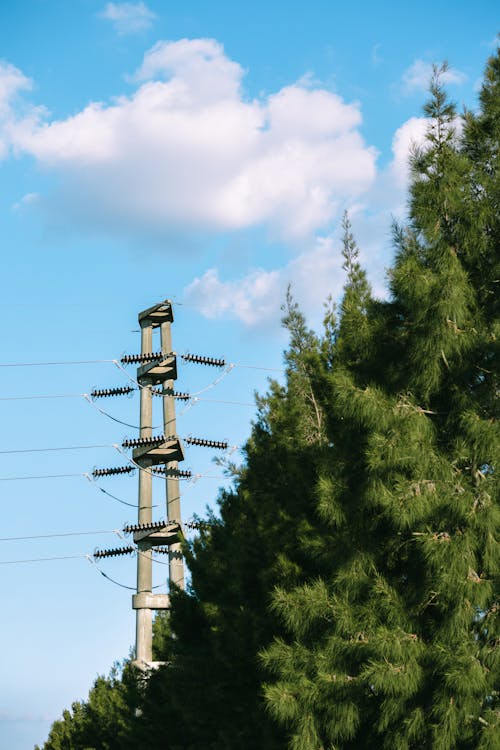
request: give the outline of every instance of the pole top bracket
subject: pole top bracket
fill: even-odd
[[[172,462],[184,461],[184,453],[182,444],[179,438],[175,436],[171,436],[156,445],[150,446],[148,445],[136,447],[133,452],[133,460],[141,465],[144,460],[151,465],[164,464]]]
[[[154,386],[169,380],[177,380],[177,361],[175,353],[171,354],[166,354],[163,360],[156,361],[147,363],[139,367],[137,371],[137,379],[139,382],[144,379],[149,379]]]
[[[159,326],[163,323],[168,322],[172,323],[174,320],[172,305],[170,300],[164,300],[164,301],[153,306],[139,313],[138,318],[139,323],[143,326],[147,326],[149,325],[154,328]]]
[[[164,527],[160,529],[138,530],[133,533],[133,538],[135,543],[143,542],[147,542],[151,544],[151,546],[169,546],[180,541],[179,533],[181,530],[181,526],[175,522],[173,523],[166,523]]]

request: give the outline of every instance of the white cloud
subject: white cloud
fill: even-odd
[[[418,58],[403,74],[402,79],[402,89],[404,94],[410,94],[417,90],[427,90],[433,73],[433,65]],[[453,68],[449,68],[443,72],[441,78],[443,83],[447,85],[461,85],[467,78],[466,74]]]
[[[76,114],[63,120],[51,120],[43,111],[35,108],[8,129],[11,147],[19,152],[33,155],[39,164],[54,171],[59,177],[60,191],[52,203],[68,216],[113,229],[163,232],[175,229],[230,230],[265,225],[286,239],[310,236],[328,225],[337,215],[339,203],[356,199],[370,187],[376,177],[376,151],[365,144],[359,130],[361,116],[358,103],[348,103],[332,92],[298,82],[263,99],[248,101],[242,93],[243,68],[225,55],[221,45],[210,39],[183,40],[159,43],[147,52],[134,78],[136,88],[130,96],[123,96],[109,103],[93,102]]]
[[[108,20],[112,23],[116,31],[120,35],[124,35],[136,33],[146,30],[151,27],[153,22],[157,17],[155,13],[148,8],[144,2],[139,2],[135,3],[129,2],[120,3],[108,2],[104,10],[99,14],[101,18]]]
[[[284,299],[287,286],[291,283],[294,295],[306,311],[317,311],[318,303],[324,301],[329,294],[338,295],[344,282],[344,277],[340,252],[333,237],[317,237],[311,247],[282,268],[269,271],[262,269],[255,269],[242,278],[222,282],[215,267],[208,270],[200,277],[195,278],[184,290],[184,300],[194,306],[207,318],[230,317],[237,318],[248,326],[262,325],[272,321],[277,322],[280,317],[280,307]]]
[[[19,201],[12,205],[12,210],[16,212],[20,212],[24,207],[29,206],[35,203],[37,203],[40,197],[39,193],[33,192],[24,194]]]
[[[78,113],[61,120],[51,119],[46,111],[19,101],[19,94],[30,87],[30,82],[13,66],[0,67],[0,147],[32,156],[38,164],[58,177],[58,193],[43,197],[44,210],[58,211],[61,216],[124,235],[130,234],[240,230],[265,225],[301,253],[278,268],[257,268],[229,279],[214,266],[198,276],[185,288],[185,298],[208,317],[234,317],[249,327],[280,320],[279,308],[289,281],[307,313],[321,314],[321,302],[330,294],[339,295],[343,282],[338,224],[342,208],[350,208],[365,259],[375,281],[377,294],[383,294],[383,267],[389,264],[389,214],[402,215],[408,178],[407,160],[411,143],[422,141],[427,121],[411,117],[394,134],[392,162],[382,172],[376,173],[376,152],[360,137],[361,114],[359,104],[346,102],[308,77],[267,96],[249,101],[242,92],[243,68],[227,57],[219,43],[208,39],[182,40],[175,42],[160,42],[149,50],[131,81],[133,93],[108,102],[92,102]],[[39,198],[28,194],[15,208],[25,209]]]
[[[410,155],[412,150],[425,142],[425,136],[430,122],[425,118],[412,117],[403,124],[396,132],[393,137],[392,143],[393,159],[389,168],[395,184],[402,188],[406,188],[409,180],[409,163]]]
[[[17,68],[10,64],[0,60],[0,159],[6,157],[8,153],[10,140],[9,132],[16,119],[13,108],[16,103],[20,92],[32,89],[32,82]]]
[[[249,327],[279,322],[280,306],[284,299],[287,285],[291,282],[294,295],[311,321],[322,312],[321,304],[331,294],[335,300],[340,297],[345,278],[342,268],[340,229],[338,220],[334,231],[326,236],[317,236],[305,250],[282,267],[271,271],[256,268],[243,277],[221,281],[218,269],[211,268],[188,285],[184,291],[184,299],[208,318],[229,317],[238,319]],[[391,249],[390,226],[391,216],[404,219],[409,178],[409,159],[412,148],[424,143],[429,120],[414,117],[407,120],[394,134],[392,145],[392,159],[384,170],[379,173],[364,197],[364,201],[347,204],[361,254],[362,264],[368,272],[375,297],[383,298],[387,295],[386,268],[390,265]]]
[[[276,306],[281,298],[281,290],[280,275],[278,271],[266,271],[262,269],[254,270],[242,279],[221,282],[218,271],[214,268],[210,268],[200,277],[195,278],[184,291],[184,298],[189,304],[194,306],[206,317],[211,319],[228,315],[236,318],[248,325],[254,325],[262,322],[273,316],[276,311]]]

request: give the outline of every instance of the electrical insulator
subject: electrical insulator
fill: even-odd
[[[153,352],[151,353],[147,353],[131,355],[126,355],[121,358],[120,362],[123,364],[146,363],[157,361],[161,361],[167,357],[173,355],[160,352]]]
[[[160,436],[155,436],[131,439],[127,439],[122,442],[122,448],[129,448],[151,446],[156,446],[162,443],[171,441],[176,439],[175,436],[170,436],[166,437],[163,435],[158,435]]]
[[[92,471],[92,476],[95,478],[105,476],[109,476],[123,474],[129,474],[135,471],[135,467],[131,466],[124,466],[120,467],[104,468],[101,469],[97,468]]]
[[[208,357],[202,355],[190,354],[185,354],[180,356],[184,361],[193,363],[206,365],[208,366],[223,367],[226,365],[226,361],[224,359]]]
[[[105,550],[95,550],[93,557],[96,559],[100,559],[109,557],[113,557],[132,553],[136,551],[136,548],[132,546],[127,546],[129,547],[124,547]]]
[[[209,527],[212,525],[208,522],[204,521],[188,521],[184,523],[184,526],[189,529],[204,529]]]
[[[161,397],[170,396],[177,400],[185,401],[189,401],[191,399],[191,395],[188,393],[175,391],[170,388],[166,388],[162,390],[158,389],[152,389],[152,394]]]
[[[169,477],[183,479],[189,479],[193,476],[191,470],[184,470],[164,467],[162,466],[157,466],[152,468],[153,473],[164,476]]]
[[[229,445],[226,441],[216,441],[193,437],[188,437],[183,439],[187,444],[211,448],[226,450],[228,449]]]
[[[177,522],[171,521],[159,521],[157,522],[144,523],[132,524],[126,525],[123,529],[123,533],[131,533],[141,531],[156,531],[163,530],[166,526],[171,526]]]
[[[121,395],[127,395],[133,392],[135,388],[131,386],[126,386],[122,387],[118,387],[106,389],[95,389],[91,392],[90,396],[93,398],[100,398],[116,396]]]

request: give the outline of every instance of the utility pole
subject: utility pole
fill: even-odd
[[[176,392],[173,387],[177,377],[177,358],[172,349],[171,325],[174,319],[171,302],[166,300],[138,314],[141,333],[141,354],[123,356],[121,364],[139,363],[136,379],[140,392],[140,414],[139,437],[122,441],[122,448],[133,448],[132,462],[125,466],[93,470],[93,478],[127,474],[134,470],[132,464],[139,468],[138,493],[138,523],[124,528],[124,533],[132,533],[136,547],[131,546],[94,552],[94,558],[99,559],[133,553],[137,554],[137,590],[132,599],[132,606],[136,613],[136,651],[135,666],[146,671],[158,665],[152,657],[152,635],[153,611],[170,608],[170,594],[154,594],[152,582],[153,551],[167,552],[169,557],[169,591],[175,586],[184,590],[184,565],[180,540],[182,524],[179,478],[189,478],[192,472],[179,470],[178,463],[184,460],[183,446],[176,429],[175,399],[190,400],[190,394]],[[166,521],[153,521],[153,478],[164,474],[166,485]],[[206,366],[220,368],[228,366],[225,360],[196,354],[183,354],[184,361]],[[228,450],[227,442],[188,436],[184,438],[185,444],[219,450]],[[163,404],[163,434],[153,436],[153,404],[155,396],[161,397]],[[135,389],[129,386],[92,391],[93,399],[127,394]],[[153,340],[155,328],[160,331],[160,350],[153,351]]]
[[[152,590],[152,548],[157,545],[169,545],[169,582],[184,589],[184,568],[178,536],[181,520],[179,482],[175,475],[178,468],[178,462],[184,459],[182,446],[176,434],[175,402],[173,385],[177,375],[176,358],[172,351],[171,325],[173,321],[172,303],[166,301],[139,313],[138,317],[141,330],[141,361],[147,361],[137,369],[137,381],[140,387],[140,436],[133,453],[133,461],[139,465],[138,529],[133,536],[138,548],[137,561],[137,592],[133,597],[132,605],[136,612],[136,667],[146,669],[156,666],[152,658],[152,624],[153,610],[168,609],[170,604],[169,596],[165,594],[154,594]],[[158,530],[158,524],[152,524],[152,487],[153,467],[159,464],[165,464],[167,525]],[[164,435],[155,440],[152,435],[153,388],[162,384]],[[153,356],[153,330],[160,327],[161,341],[161,357],[147,363],[148,355]]]
[[[167,521],[181,523],[180,486],[178,475],[178,461],[173,460],[166,464],[166,487]],[[174,390],[174,380],[165,380],[162,393],[163,409],[164,435],[173,435],[177,434],[176,425],[176,420]],[[184,590],[184,566],[180,542],[169,545],[169,578],[170,586],[175,585]],[[172,352],[172,341],[171,324],[173,320],[173,314],[170,319],[162,321],[160,328],[162,354],[166,357]]]

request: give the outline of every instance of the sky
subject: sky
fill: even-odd
[[[255,414],[254,393],[265,393],[269,376],[281,380],[286,336],[280,326],[281,308],[288,283],[312,327],[320,329],[326,297],[340,298],[343,282],[339,226],[347,209],[375,295],[386,295],[386,271],[391,262],[391,221],[405,218],[409,151],[425,134],[422,110],[433,63],[450,62],[445,81],[458,109],[474,108],[485,61],[494,49],[499,20],[494,1],[395,3],[257,0],[247,4],[218,0],[107,2],[95,0],[20,0],[0,4],[0,223],[2,253],[0,389],[0,488],[3,520],[0,544],[0,578],[4,604],[0,630],[4,646],[0,687],[0,749],[23,750],[44,742],[51,724],[72,702],[85,697],[95,677],[128,655],[135,638],[131,598],[136,560],[124,557],[92,564],[93,550],[123,545],[118,531],[136,518],[137,476],[90,482],[92,468],[124,465],[115,445],[137,433],[139,395],[94,402],[84,396],[93,390],[131,383],[117,363],[124,354],[140,351],[137,313],[167,298],[174,302],[174,350],[224,358],[228,367],[217,369],[179,362],[178,389],[195,395],[188,404],[178,404],[178,433],[228,441],[238,462]],[[217,491],[230,481],[210,450],[189,447],[184,465],[196,479],[182,484],[183,520],[216,507]],[[165,482],[154,480],[155,518],[165,518]],[[155,564],[155,585],[166,591],[166,565]]]

